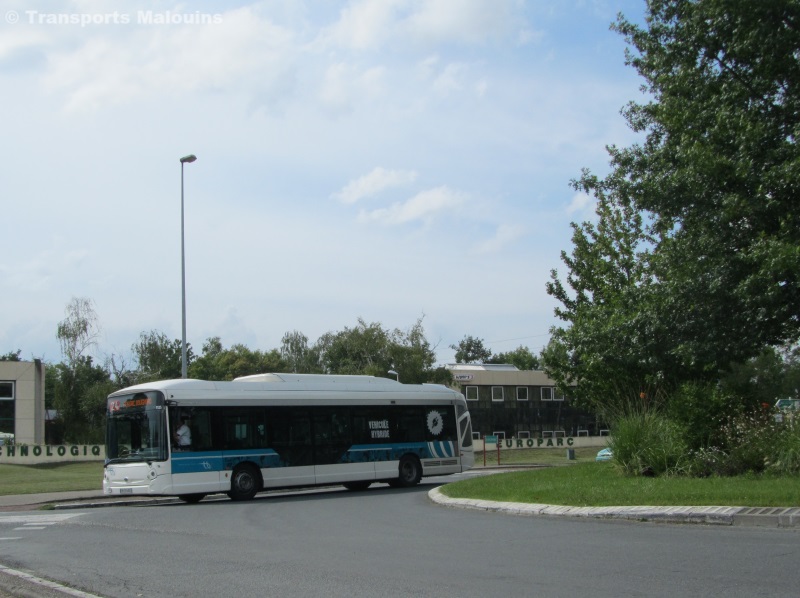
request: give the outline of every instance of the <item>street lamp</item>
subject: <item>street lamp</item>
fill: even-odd
[[[187,354],[186,331],[186,301],[185,278],[185,257],[184,224],[184,164],[193,162],[197,159],[195,155],[188,155],[180,158],[181,168],[181,265],[182,287],[182,335],[181,364],[181,378],[187,379]]]
[[[392,369],[386,373],[397,376],[396,377],[396,379],[399,383],[399,373]]]

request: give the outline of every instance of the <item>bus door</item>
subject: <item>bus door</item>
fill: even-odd
[[[375,470],[374,463],[360,459],[361,454],[356,454],[351,450],[353,446],[353,435],[350,409],[346,407],[339,408],[319,408],[314,411],[313,420],[316,484],[336,483],[375,479]]]
[[[190,408],[170,407],[171,452],[173,492],[177,494],[205,493],[226,490],[227,480],[220,479],[223,465],[222,453],[213,443],[213,427],[218,411],[213,408],[192,407]],[[181,425],[189,428],[188,444],[181,446],[177,439]]]
[[[282,407],[271,407],[266,410],[267,445],[277,453],[276,466],[261,470],[265,488],[273,488],[304,485],[313,485],[315,481],[310,411],[306,408]]]

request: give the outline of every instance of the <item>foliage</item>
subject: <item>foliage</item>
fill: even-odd
[[[727,476],[747,474],[775,473],[781,475],[797,475],[800,471],[800,420],[794,412],[780,413],[769,405],[765,404],[759,408],[736,414],[726,418],[720,427],[716,442],[700,448],[692,453],[688,472],[695,476]]]
[[[0,355],[0,361],[14,361],[16,362],[22,360],[20,359],[21,349],[16,351],[11,351],[3,355]]]
[[[658,297],[655,291],[650,249],[653,239],[647,233],[643,218],[632,206],[611,202],[600,193],[596,210],[598,223],[573,224],[573,250],[571,256],[563,251],[561,256],[569,271],[565,284],[554,269],[545,289],[561,304],[555,311],[556,316],[568,325],[551,329],[551,340],[541,355],[543,366],[563,392],[568,392],[588,407],[600,412],[617,410],[643,396],[659,402],[675,383],[676,370],[666,351],[667,326],[655,316]]]
[[[141,332],[139,341],[130,347],[138,364],[138,368],[134,378],[139,382],[182,378],[182,339],[175,339],[170,341],[164,333],[156,330],[152,330],[148,332]],[[187,364],[191,367],[194,356],[191,345],[187,343]]]
[[[597,199],[598,224],[573,225],[573,254],[561,256],[569,270],[565,285],[554,270],[547,291],[562,304],[555,312],[567,325],[553,330],[553,339],[542,355],[545,367],[563,389],[570,380],[579,384],[574,394],[601,409],[616,402],[629,404],[638,392],[659,405],[683,384],[714,382],[733,364],[757,356],[763,347],[796,340],[800,331],[800,213],[795,206],[800,184],[800,155],[796,144],[800,125],[800,96],[798,92],[797,29],[800,10],[797,0],[766,2],[732,2],[725,0],[649,0],[644,29],[620,17],[615,27],[632,46],[626,58],[644,79],[649,103],[631,103],[623,113],[630,127],[645,139],[627,148],[610,147],[611,172],[602,180],[586,170],[574,186]]]
[[[455,351],[455,355],[456,363],[476,363],[480,364],[486,362],[491,358],[492,354],[490,350],[485,347],[482,339],[473,337],[469,335],[467,335],[456,345],[452,345],[449,347]]]
[[[64,431],[64,441],[77,443],[101,441],[103,437],[102,429],[105,413],[105,398],[110,388],[109,375],[106,369],[93,363],[93,358],[83,353],[95,344],[100,329],[97,315],[89,298],[72,298],[66,309],[66,318],[58,324],[57,333],[66,362],[57,365],[55,369],[45,373],[55,373],[53,384],[53,406],[56,410]],[[102,407],[98,407],[98,398],[102,395]]]
[[[768,471],[784,475],[800,475],[800,418],[796,414],[786,415],[782,426],[778,426],[778,433],[771,448],[771,454],[767,464]]]
[[[105,399],[111,387],[108,373],[103,367],[94,365],[92,358],[88,356],[80,357],[70,365],[61,363],[55,366],[56,379],[54,380],[55,392],[53,404],[58,413],[58,417],[64,424],[65,442],[80,443],[98,442],[102,439],[102,428],[105,411]],[[102,410],[98,405],[98,397],[102,397]]]
[[[308,345],[308,337],[299,331],[295,330],[290,332],[285,333],[281,341],[280,355],[286,364],[288,371],[295,373],[318,373],[319,369],[318,362],[315,358],[315,354]]]
[[[485,362],[496,364],[511,364],[515,366],[520,370],[534,370],[539,369],[539,358],[532,353],[529,348],[522,345],[511,351],[494,354]]]
[[[613,174],[592,187],[634,205],[653,216],[652,228],[659,234],[659,291],[664,298],[664,317],[672,323],[676,355],[689,370],[711,372],[756,355],[763,347],[797,339],[800,328],[800,214],[795,206],[800,180],[800,153],[796,142],[800,126],[800,63],[797,59],[799,12],[798,0],[776,0],[769,2],[731,2],[727,0],[649,0],[646,30],[621,18],[615,27],[636,51],[628,54],[628,61],[644,79],[651,101],[645,105],[630,104],[625,114],[632,129],[646,134],[645,143],[622,150],[611,148]]]
[[[284,371],[286,367],[286,363],[276,349],[266,352],[252,350],[241,344],[235,344],[229,349],[223,349],[220,337],[212,337],[207,340],[203,347],[203,354],[189,366],[189,375],[193,378],[209,380],[232,380],[238,377],[262,373]]]
[[[684,428],[686,441],[689,448],[695,450],[719,444],[722,422],[733,414],[741,413],[743,409],[741,397],[721,389],[718,384],[707,382],[687,382],[680,386],[670,397],[665,408],[665,414]]]
[[[679,425],[653,408],[639,408],[618,416],[611,424],[611,439],[608,446],[612,449],[614,463],[627,475],[639,475],[652,476],[681,473],[686,464],[687,447],[684,438],[684,429]]]
[[[68,364],[74,364],[80,361],[85,351],[94,345],[99,334],[99,327],[98,318],[93,306],[93,302],[87,298],[77,298],[73,297],[66,307],[66,318],[57,325],[57,337],[60,341],[62,353],[66,359]]]
[[[421,316],[408,331],[384,329],[379,323],[367,323],[359,317],[357,327],[351,328],[346,327],[341,331],[322,335],[311,351],[317,358],[323,372],[334,374],[361,374],[386,377],[389,370],[397,371],[400,382],[409,383],[420,383],[429,381],[434,378],[451,380],[443,371],[434,370],[435,354],[425,336]]]

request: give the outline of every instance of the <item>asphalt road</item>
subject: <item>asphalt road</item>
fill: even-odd
[[[798,596],[800,536],[796,530],[521,517],[440,507],[431,503],[426,493],[437,484],[435,478],[407,491],[379,485],[359,494],[337,489],[262,495],[252,502],[204,501],[196,505],[169,505],[44,512],[0,513],[0,564],[103,597],[202,597],[219,595],[385,597],[403,596],[478,597],[506,595],[593,596]]]

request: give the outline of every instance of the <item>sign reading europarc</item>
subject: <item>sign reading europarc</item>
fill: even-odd
[[[26,465],[63,462],[94,461],[104,460],[102,445],[35,445],[19,444],[17,445],[0,445],[0,463]]]

